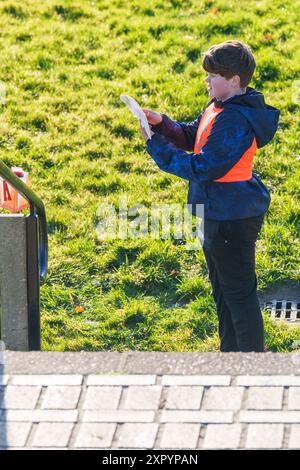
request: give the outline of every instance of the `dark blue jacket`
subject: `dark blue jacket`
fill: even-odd
[[[189,181],[188,197],[187,203],[191,205],[188,209],[192,214],[196,215],[196,204],[204,204],[204,217],[208,219],[223,220],[233,220],[261,215],[268,210],[271,199],[269,191],[254,171],[251,179],[246,181],[230,182],[214,182],[213,180],[223,177],[239,160],[252,143],[255,134],[258,149],[271,141],[277,130],[280,111],[264,102],[263,94],[248,86],[246,92],[241,95],[236,95],[224,101],[213,98],[208,102],[207,107],[214,101],[216,106],[225,109],[216,116],[209,137],[198,155],[188,151],[193,151],[198,127],[204,111],[193,121],[189,123],[172,121],[166,114],[162,114],[164,120],[159,124],[150,126],[154,134],[147,142],[147,151],[161,170],[178,176]]]

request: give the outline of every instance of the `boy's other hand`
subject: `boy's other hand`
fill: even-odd
[[[156,125],[161,123],[163,118],[161,114],[157,112],[150,110],[146,108],[142,108],[143,112],[144,112],[146,117],[149,124]]]

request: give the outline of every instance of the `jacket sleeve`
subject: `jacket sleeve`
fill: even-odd
[[[203,114],[203,111],[195,120],[188,123],[172,121],[166,114],[162,114],[163,121],[156,125],[150,125],[152,131],[160,134],[166,137],[175,144],[175,146],[184,150],[193,150],[194,146],[199,123]]]
[[[175,175],[187,180],[199,181],[207,181],[217,179],[222,177],[235,165],[245,152],[251,146],[255,133],[245,117],[237,111],[229,110],[225,110],[216,116],[213,126],[205,144],[202,148],[199,154],[187,152],[178,148],[164,136],[159,134],[154,134],[151,139],[148,139],[146,149],[161,170]]]

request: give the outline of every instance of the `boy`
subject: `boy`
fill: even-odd
[[[189,181],[188,199],[192,214],[196,215],[195,204],[204,204],[204,238],[202,247],[207,264],[219,322],[220,352],[247,351],[264,352],[264,326],[257,293],[257,279],[255,269],[255,243],[271,200],[269,191],[252,169],[252,163],[256,149],[265,146],[276,134],[280,110],[265,104],[263,94],[248,86],[253,75],[256,63],[249,46],[237,40],[228,40],[210,47],[203,55],[202,67],[209,73],[205,80],[208,85],[208,92],[211,98],[203,112],[194,121],[187,123],[172,121],[167,115],[144,109],[153,134],[150,140],[141,127],[141,132],[147,143],[147,151],[157,164],[161,170],[176,175]]]

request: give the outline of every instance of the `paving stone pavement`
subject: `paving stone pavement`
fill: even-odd
[[[7,449],[253,449],[300,449],[300,354],[258,353],[162,353],[141,352],[117,353],[85,353],[17,352],[5,351],[0,362],[0,449]]]

